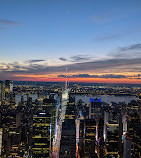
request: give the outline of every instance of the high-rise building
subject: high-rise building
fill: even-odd
[[[120,118],[120,115],[112,109],[109,111],[104,113],[105,117],[104,115],[104,138],[106,145],[106,157],[111,158],[116,158],[120,157],[121,152],[120,150],[122,129],[121,126],[122,122]]]
[[[3,153],[1,153],[7,157],[10,155],[16,156],[21,155],[19,156],[23,156],[22,152],[24,152],[20,149],[21,143],[22,129],[21,122],[22,124],[21,117],[21,112],[19,108],[18,110],[18,106],[16,109],[9,109],[11,108],[6,106],[4,110],[3,111],[2,119],[3,125],[3,143],[4,141],[3,149]]]
[[[55,127],[56,119],[58,111],[58,106],[57,108],[58,102],[60,105],[60,98],[56,98],[59,97],[55,94],[51,94],[50,96],[49,94],[47,99],[46,97],[43,101],[43,105],[40,105],[40,107],[41,107],[51,115],[50,119],[51,127],[51,145],[50,147],[52,152],[53,148],[53,140],[55,137]]]
[[[114,122],[107,122],[106,124],[107,128],[107,132],[106,145],[107,149],[106,153],[107,157],[111,157],[113,156],[115,158],[119,157],[119,124],[118,124]]]
[[[77,156],[83,158],[84,156],[84,145],[85,139],[85,135],[84,130],[85,132],[84,126],[85,120],[83,119],[81,119],[79,125],[79,136],[78,149],[78,155],[80,156]]]
[[[2,81],[0,81],[0,107],[2,103],[4,98],[4,82]]]
[[[99,120],[102,114],[101,100],[102,99],[96,99],[98,98],[94,99],[90,98],[90,102],[89,113],[89,118],[97,120],[98,118]]]
[[[84,133],[84,117],[82,113],[82,111],[80,111],[78,117],[76,119],[76,158],[78,158],[80,155],[82,151],[80,151],[84,149],[83,145],[84,145],[83,141]],[[83,119],[83,124],[82,122]]]
[[[6,88],[9,89],[9,92],[13,92],[13,81],[9,80],[6,80],[5,83]]]
[[[79,112],[82,111],[82,113],[85,119],[86,117],[88,120],[89,116],[89,104],[87,104],[80,99],[80,101],[79,99],[76,105],[76,112],[78,116],[79,114]]]
[[[141,130],[140,117],[137,112],[138,111],[128,111],[127,118],[128,131],[131,141],[131,156],[132,158],[136,158],[141,157],[141,138],[140,140],[141,136],[141,132],[140,132]]]
[[[62,93],[61,102],[61,117],[60,118],[62,122],[64,121],[66,112],[67,105],[69,96],[68,93],[69,93],[69,89],[65,89]]]
[[[75,98],[71,97],[69,97],[69,101],[68,101],[66,110],[65,119],[75,119],[75,114],[76,110],[75,103]]]
[[[44,158],[48,158],[50,154],[50,150],[51,136],[50,137],[51,131],[50,118],[50,114],[45,112],[45,111],[41,110],[43,111],[38,111],[33,117],[33,129],[32,133],[33,131],[32,138],[32,157],[35,158],[40,157]]]
[[[100,134],[100,130],[102,130],[101,125],[100,123],[99,125],[100,118],[102,118],[102,112],[101,99],[96,99],[98,98],[94,99],[90,98],[90,102],[89,113],[89,118],[94,119],[95,119],[96,123],[96,141],[98,141],[99,137],[98,133],[99,134]],[[100,128],[99,126],[100,124]]]
[[[74,158],[76,157],[75,153],[76,155],[76,134],[75,119],[65,119],[65,120],[62,124],[62,130],[60,144],[60,152],[59,157],[64,158]]]
[[[140,118],[140,123],[141,121],[141,95],[140,93],[138,100],[137,99],[138,107],[138,111]]]
[[[84,154],[85,158],[96,157],[96,155],[97,155],[95,150],[96,138],[96,121],[93,119],[87,119],[85,120],[84,129]]]
[[[125,136],[123,139],[123,157],[126,158],[131,158],[131,149],[132,141],[130,137]]]

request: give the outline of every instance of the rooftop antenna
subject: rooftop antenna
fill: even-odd
[[[65,89],[67,89],[67,81],[68,83],[67,78],[67,66],[66,69],[66,80],[65,85]]]

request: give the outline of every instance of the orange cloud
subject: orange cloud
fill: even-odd
[[[86,83],[84,82],[93,83],[116,83],[123,84],[121,83],[128,84],[141,84],[141,79],[129,78],[107,78],[109,79],[103,78],[69,78],[69,80],[68,78],[69,82],[82,82]],[[58,77],[55,75],[47,76],[49,75],[16,75],[15,78],[16,76],[16,80],[25,81],[36,81],[51,82],[65,82],[66,79],[64,78]]]

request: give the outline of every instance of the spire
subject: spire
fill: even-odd
[[[67,78],[67,66],[66,69],[66,80],[65,85],[65,89],[67,89],[67,81],[68,83]]]

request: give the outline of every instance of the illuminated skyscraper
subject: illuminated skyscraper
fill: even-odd
[[[140,123],[141,121],[141,93],[140,95],[137,102],[138,102],[138,111],[140,118]]]
[[[68,93],[69,93],[69,89],[65,89],[62,93],[61,104],[61,118],[60,118],[62,122],[64,121],[66,112],[67,105],[69,96]]]
[[[68,101],[66,110],[65,119],[75,119],[75,114],[76,110],[75,103],[75,98],[73,98],[69,96],[69,101]]]
[[[95,119],[96,123],[96,141],[98,141],[99,137],[98,133],[99,135],[99,131],[97,130],[103,130],[100,128],[101,126],[99,128],[99,121],[102,116],[102,112],[101,99],[96,99],[98,98],[94,99],[90,98],[90,102],[89,113],[89,118],[94,119]]]
[[[137,112],[138,111],[128,111],[127,117],[128,133],[131,140],[131,157],[134,158],[140,158],[141,156],[141,138],[140,140],[141,136],[141,130],[140,117]]]
[[[84,125],[84,156],[85,158],[96,157],[96,155],[97,155],[95,151],[96,135],[96,121],[93,119],[86,119]]]
[[[121,124],[122,124],[120,119],[120,115],[119,117],[118,113],[115,112],[111,110],[109,111],[104,113],[105,117],[104,115],[104,137],[106,145],[106,156],[109,158],[116,158],[120,157],[120,152],[121,136],[121,131],[122,133]]]
[[[5,83],[6,88],[10,91],[8,92],[13,92],[13,81],[9,80],[6,80]]]
[[[78,142],[78,154],[79,156],[77,157],[82,157],[83,158],[84,156],[84,147],[85,137],[85,133],[84,124],[85,120],[83,119],[81,119],[79,123],[79,131],[78,129],[79,133],[79,140],[77,140]]]
[[[101,99],[96,99],[98,98],[94,99],[90,98],[90,103],[89,114],[89,118],[97,120],[100,119],[100,118],[102,114],[101,108],[102,110],[101,105]]]
[[[32,145],[32,157],[35,158],[39,157],[44,158],[49,158],[50,150],[50,143],[51,139],[50,137],[51,131],[50,118],[50,114],[45,112],[46,111],[38,111],[33,117],[33,128]]]

